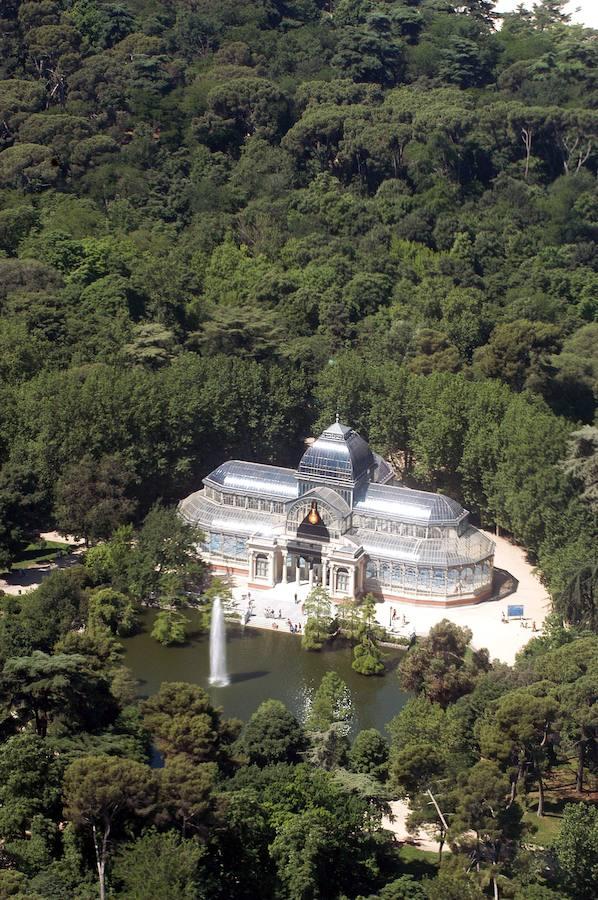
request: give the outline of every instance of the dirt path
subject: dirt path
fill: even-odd
[[[410,812],[409,805],[406,801],[396,800],[390,802],[391,816],[385,816],[382,820],[382,827],[393,833],[399,842],[408,844],[420,850],[439,853],[439,843],[431,835],[434,829],[430,828],[430,833],[422,828],[418,829],[415,833],[411,833],[407,830],[406,821]],[[446,843],[443,848],[443,852],[451,852]]]

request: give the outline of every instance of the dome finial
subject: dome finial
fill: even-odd
[[[335,419],[336,424],[339,424],[340,422],[340,418],[338,410],[338,406],[337,409]]]

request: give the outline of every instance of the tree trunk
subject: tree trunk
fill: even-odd
[[[537,769],[537,773],[539,794],[538,802],[537,815],[539,817],[544,817],[544,786],[541,773],[539,769]]]
[[[526,179],[528,178],[532,144],[532,137],[533,133],[531,128],[527,128],[523,127],[522,130],[522,139],[525,147],[526,155],[524,177]]]
[[[43,711],[36,711],[35,715],[36,721],[36,731],[38,735],[44,739],[47,735],[47,728],[48,724],[47,713]]]
[[[524,768],[525,762],[520,760],[517,766],[517,771],[514,779],[511,783],[511,791],[509,803],[509,807],[515,801],[517,793],[517,789],[519,781],[523,776],[524,772]]]
[[[585,747],[585,742],[581,739],[578,743],[578,763],[576,777],[576,789],[580,794],[583,790],[584,767]]]
[[[110,824],[106,825],[100,847],[98,839],[97,829],[95,824],[92,825],[93,839],[99,883],[99,890],[100,900],[105,900],[105,871],[107,855],[108,841],[110,830]]]

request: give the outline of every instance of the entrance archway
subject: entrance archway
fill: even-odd
[[[297,529],[297,537],[309,540],[318,540],[328,542],[330,541],[330,533],[319,514],[317,522],[312,521],[314,511],[310,511],[299,525]]]

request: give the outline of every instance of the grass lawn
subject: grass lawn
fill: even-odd
[[[534,810],[526,811],[523,818],[525,822],[536,826],[537,830],[529,833],[524,839],[526,843],[544,847],[550,846],[560,830],[562,818],[563,801],[557,802],[552,802],[547,800],[545,804],[545,815],[542,817],[538,817]]]
[[[400,858],[404,866],[405,873],[412,875],[415,879],[420,879],[424,877],[433,877],[437,874],[438,860],[438,855],[436,852],[424,851],[408,845],[403,845],[400,850]]]
[[[50,541],[39,541],[30,544],[20,552],[17,558],[13,563],[11,569],[14,570],[30,568],[40,563],[54,561],[60,552],[60,551],[69,552],[71,548],[70,544],[64,542]]]
[[[544,847],[550,846],[560,831],[561,823],[565,805],[572,802],[578,802],[583,799],[590,801],[590,797],[582,797],[575,792],[575,780],[576,760],[564,760],[557,765],[547,773],[545,788],[545,813],[543,817],[537,817],[536,812],[538,796],[537,790],[529,792],[526,797],[526,804],[527,808],[524,814],[524,821],[536,826],[537,830],[527,835],[525,839],[526,843]]]

